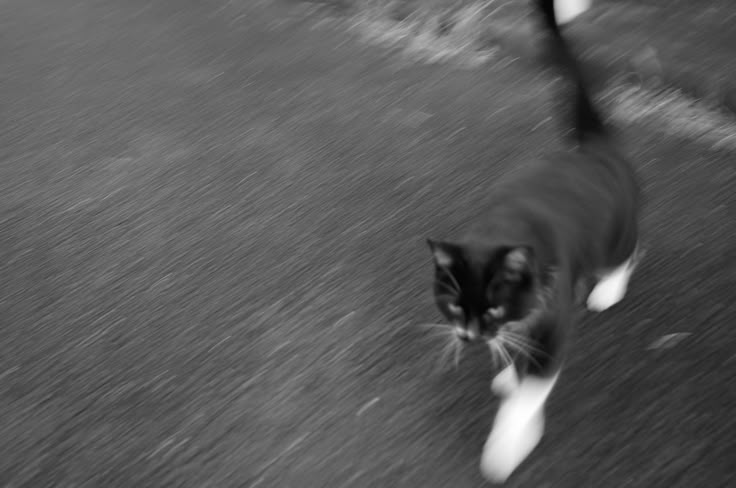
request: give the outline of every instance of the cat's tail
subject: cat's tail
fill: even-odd
[[[574,91],[573,99],[571,128],[575,142],[581,145],[594,139],[606,138],[608,134],[600,115],[594,107],[585,85],[581,71],[577,62],[560,30],[558,19],[567,22],[581,13],[589,6],[591,0],[539,0],[535,0],[535,4],[542,15],[542,20],[549,33],[549,54],[558,69]]]

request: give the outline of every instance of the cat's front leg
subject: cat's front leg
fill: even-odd
[[[484,446],[481,461],[481,470],[484,477],[495,483],[502,483],[512,474],[537,446],[544,433],[545,417],[544,412],[546,403],[558,378],[561,366],[561,353],[564,334],[557,326],[558,322],[550,317],[546,317],[535,325],[534,330],[527,330],[532,348],[519,364],[512,364],[496,375],[492,382],[492,391],[501,398],[491,431]]]
[[[535,448],[543,436],[545,423],[544,406],[557,380],[559,372],[555,372],[553,375],[544,377],[528,375],[520,380],[514,390],[503,396],[490,433],[483,450],[481,461],[481,473],[490,481],[497,483],[503,483],[528,456]]]

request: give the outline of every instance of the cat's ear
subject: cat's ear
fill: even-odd
[[[533,269],[533,250],[527,246],[518,246],[510,249],[507,253],[504,259],[504,268],[509,277],[518,277],[524,274],[532,273]]]
[[[452,246],[443,242],[433,240],[428,238],[427,242],[433,255],[435,263],[440,267],[446,268],[451,267],[455,259]]]

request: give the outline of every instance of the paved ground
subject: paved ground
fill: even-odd
[[[549,115],[545,81],[516,65],[459,72],[443,66],[411,66],[315,20],[290,16],[294,6],[226,1],[7,0],[0,2],[0,70],[3,131],[0,142],[0,487],[268,487],[483,486],[476,463],[493,414],[486,352],[468,350],[458,370],[437,368],[442,344],[414,324],[437,319],[428,295],[429,259],[423,238],[447,236],[466,220],[482,215],[485,186],[517,160],[555,145],[555,124],[538,124]],[[654,127],[638,126],[625,129],[628,148],[647,184],[648,204],[644,220],[649,253],[625,303],[608,313],[583,319],[569,365],[550,404],[547,438],[508,486],[725,487],[736,483],[733,461],[736,363],[734,213],[734,155],[666,137]],[[652,351],[646,347],[663,335],[679,331],[693,334],[673,347]]]

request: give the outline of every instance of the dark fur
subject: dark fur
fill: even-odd
[[[572,120],[570,133],[575,147],[531,162],[490,190],[492,211],[463,237],[451,242],[429,241],[435,260],[435,297],[439,309],[452,322],[477,331],[485,338],[493,337],[503,327],[522,327],[516,323],[544,305],[544,312],[525,322],[523,331],[539,350],[522,367],[527,373],[544,375],[553,373],[559,368],[567,331],[571,325],[576,285],[595,278],[596,273],[620,265],[634,253],[638,238],[638,214],[640,191],[634,169],[620,153],[589,98],[579,68],[557,26],[552,0],[535,0],[548,34],[546,59],[552,59],[573,92],[570,100]],[[517,281],[508,280],[509,264],[505,259],[514,249],[524,257]],[[485,311],[499,304],[506,306],[508,311],[503,320],[495,320]],[[449,309],[451,303],[462,307],[463,317],[455,316]],[[544,289],[553,297],[543,304],[538,298]],[[450,292],[458,284],[460,293]]]

